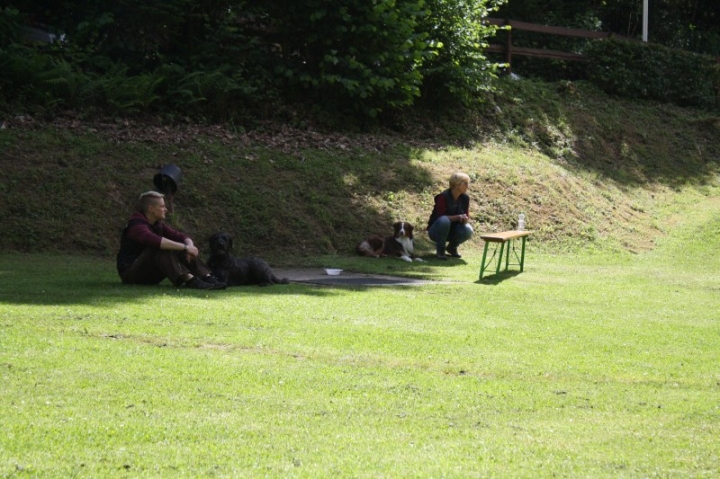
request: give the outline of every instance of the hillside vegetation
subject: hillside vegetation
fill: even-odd
[[[518,213],[525,212],[534,244],[549,249],[588,247],[641,251],[652,248],[654,240],[665,232],[673,205],[693,197],[678,193],[692,191],[694,195],[716,195],[720,154],[720,119],[701,111],[655,103],[619,101],[580,83],[548,84],[518,81],[499,83],[497,92],[476,110],[459,113],[397,118],[392,128],[338,133],[299,112],[288,113],[286,123],[259,124],[253,130],[118,119],[89,121],[70,114],[48,120],[5,115],[0,132],[0,247],[5,251],[36,252],[69,252],[110,256],[116,251],[120,232],[140,192],[153,188],[152,179],[160,166],[171,163],[180,166],[183,175],[170,222],[193,235],[201,246],[212,232],[225,229],[235,237],[236,253],[260,254],[290,264],[299,257],[325,254],[352,255],[355,243],[369,232],[386,233],[392,221],[404,219],[424,228],[434,195],[442,189],[453,170],[464,170],[474,179],[470,190],[476,231],[487,232],[513,229]],[[421,233],[420,249],[430,253],[430,245]],[[480,248],[481,240],[476,237],[471,247]]]

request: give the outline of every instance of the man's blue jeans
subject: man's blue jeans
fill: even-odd
[[[448,248],[456,248],[461,244],[471,238],[473,233],[473,228],[468,224],[464,224],[460,222],[451,222],[448,216],[441,216],[433,223],[428,231],[430,239],[435,242],[436,246],[437,254],[445,254],[445,244],[448,243]]]

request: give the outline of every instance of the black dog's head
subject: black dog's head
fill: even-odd
[[[217,232],[210,237],[209,241],[211,253],[213,256],[218,255],[222,255],[229,254],[232,250],[232,239],[227,233],[223,232]]]

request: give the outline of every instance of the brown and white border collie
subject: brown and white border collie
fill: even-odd
[[[360,255],[377,258],[383,256],[393,256],[409,262],[416,261],[422,262],[422,259],[414,255],[413,225],[407,222],[397,222],[393,224],[394,234],[391,236],[384,237],[380,235],[373,235],[369,236],[356,246],[356,250]]]

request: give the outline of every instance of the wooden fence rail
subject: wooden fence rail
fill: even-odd
[[[518,30],[566,36],[582,38],[615,38],[632,41],[641,41],[637,39],[609,32],[602,32],[571,28],[542,25],[512,20],[492,18],[486,18],[487,23],[491,25],[510,27],[507,31],[506,45],[491,44],[486,48],[488,52],[505,53],[505,61],[508,65],[504,73],[508,75],[511,74],[512,56],[517,55],[575,61],[583,61],[587,59],[581,54],[544,49],[520,47],[512,46],[512,30]],[[720,82],[714,86],[716,98],[715,103],[720,105]],[[720,64],[720,55],[715,59]]]
[[[505,45],[494,44],[488,45],[487,52],[505,53],[505,62],[509,65],[504,73],[511,74],[512,56],[517,55],[565,60],[572,61],[581,61],[585,60],[582,54],[544,49],[520,47],[513,46],[512,41],[512,34],[513,30],[518,30],[549,34],[583,38],[620,38],[628,40],[635,40],[635,39],[612,33],[543,25],[511,20],[492,18],[487,18],[486,21],[491,25],[511,27],[507,30],[507,36]]]

